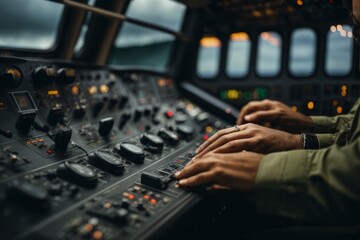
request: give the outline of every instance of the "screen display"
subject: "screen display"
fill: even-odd
[[[15,93],[12,93],[12,95],[17,106],[20,111],[32,110],[36,109],[36,108],[30,95],[29,92],[19,92]]]

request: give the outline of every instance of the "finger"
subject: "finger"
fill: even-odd
[[[248,120],[245,119],[245,116],[257,111],[266,110],[270,109],[271,108],[270,101],[269,101],[263,100],[265,101],[254,101],[250,102],[241,109],[239,116],[236,123],[240,125],[246,123],[244,122]]]
[[[231,189],[227,186],[219,185],[220,184],[215,184],[211,186],[210,189],[210,190],[219,191],[226,191]]]
[[[197,155],[198,154],[200,153],[211,144],[219,138],[223,136],[233,132],[238,131],[236,128],[232,127],[231,127],[229,128],[228,128],[220,130],[213,135],[201,145],[198,147],[199,148],[195,151]]]
[[[278,112],[275,110],[268,110],[264,111],[260,111],[254,112],[245,116],[244,115],[244,119],[248,122],[256,123],[257,122],[270,122],[275,119],[278,115]]]
[[[218,181],[215,173],[213,172],[204,172],[188,178],[182,179],[179,181],[179,185],[185,187],[195,187],[199,186],[208,185],[215,183],[217,181]]]
[[[202,150],[202,152],[197,155],[198,158],[203,156],[205,154],[218,148],[234,141],[240,139],[248,138],[247,134],[248,133],[241,130],[240,131],[228,134],[219,138],[212,143],[206,148]],[[236,147],[231,144],[230,143],[231,147]]]
[[[181,179],[189,177],[205,171],[209,169],[213,166],[214,166],[214,162],[206,161],[199,161],[190,165],[185,166],[182,170],[174,174],[177,179]]]

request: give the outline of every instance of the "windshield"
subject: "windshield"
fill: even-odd
[[[169,57],[175,40],[175,36],[171,34],[166,33],[125,22],[122,25],[116,38],[110,58],[109,63],[117,65],[130,65],[150,67],[162,71],[167,69]],[[132,0],[126,13],[126,16],[155,24],[165,27],[174,31],[180,31],[181,29],[186,8],[183,4],[174,1],[166,0]]]
[[[0,1],[0,7],[1,11],[0,18],[0,47],[11,48],[46,50],[50,49],[55,45],[58,28],[61,18],[64,6],[63,5],[43,0],[33,0],[29,1],[19,0],[13,0],[9,1]]]

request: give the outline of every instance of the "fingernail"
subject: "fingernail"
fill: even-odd
[[[180,172],[176,172],[175,175],[176,179],[177,178],[180,176]]]
[[[179,181],[179,184],[182,185],[186,184],[187,180],[185,179],[183,179]]]
[[[248,121],[252,118],[248,115],[247,115],[243,117],[245,118],[244,119],[247,121]]]

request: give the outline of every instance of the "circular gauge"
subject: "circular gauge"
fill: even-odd
[[[2,78],[6,86],[13,88],[19,87],[22,82],[23,78],[23,74],[22,73],[18,68],[11,66],[7,67],[6,67],[3,74],[2,73]]]

